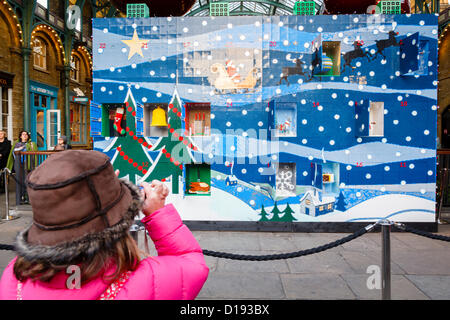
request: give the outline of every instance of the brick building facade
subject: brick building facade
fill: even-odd
[[[89,132],[89,101],[92,97],[91,21],[93,13],[91,1],[85,1],[81,13],[82,23],[75,28],[75,32],[70,31],[65,23],[66,10],[64,1],[49,0],[47,3],[40,1],[43,5],[29,1],[0,1],[0,68],[1,104],[0,129],[6,130],[9,140],[16,140],[20,131],[24,129],[30,131],[33,141],[37,142],[39,149],[46,150],[53,148],[59,135],[68,135],[73,148],[92,148]],[[76,0],[69,2],[75,4]],[[23,62],[29,60],[27,65]]]

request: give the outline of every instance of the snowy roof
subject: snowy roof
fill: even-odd
[[[316,206],[332,203],[336,201],[335,197],[322,197],[322,201],[321,202],[318,196],[318,191],[316,196],[315,194],[314,196],[314,190],[310,190],[306,191],[304,196],[300,199],[300,204],[308,198],[312,201],[313,205]]]
[[[198,0],[186,15],[189,16],[209,16],[209,6],[210,2],[229,2],[229,9],[230,15],[292,15],[296,0],[286,0],[270,1],[272,2],[261,0],[246,1],[220,0],[213,1],[205,0]],[[323,0],[313,0],[317,4],[316,8],[323,6]]]

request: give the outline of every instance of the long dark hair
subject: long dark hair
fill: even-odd
[[[20,131],[18,138],[19,142],[22,142],[21,137],[23,132],[27,133],[28,138],[26,142],[28,142],[31,138],[31,136],[29,132],[25,130],[21,130],[23,131]]]
[[[138,247],[135,241],[129,233],[127,233],[109,249],[102,250],[93,257],[85,261],[74,261],[69,264],[55,265],[46,261],[28,261],[25,257],[18,256],[13,267],[15,277],[20,281],[24,281],[29,278],[33,280],[39,280],[45,282],[50,282],[59,271],[66,270],[71,265],[79,265],[81,273],[81,284],[84,284],[95,278],[100,276],[105,282],[112,282],[118,278],[123,272],[136,270],[140,262],[141,258]],[[108,272],[108,267],[114,267],[112,273]]]

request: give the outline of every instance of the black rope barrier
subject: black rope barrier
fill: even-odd
[[[404,224],[400,223],[394,223],[394,226],[404,231],[412,233],[421,236],[433,239],[438,240],[449,242],[450,242],[450,237],[439,235],[424,231],[416,229]]]
[[[0,245],[0,250],[7,250],[12,251],[14,250],[14,246],[13,245],[1,244]]]
[[[229,253],[212,251],[208,250],[203,250],[203,254],[206,255],[220,258],[237,260],[258,261],[262,261],[277,260],[294,258],[317,253],[333,248],[355,239],[363,235],[372,229],[375,225],[375,224],[361,229],[352,234],[340,239],[330,243],[317,247],[299,251],[288,253],[265,255],[255,256],[257,255],[249,255],[233,254]]]
[[[328,250],[351,241],[365,234],[373,229],[379,222],[367,226],[359,230],[354,233],[332,242],[313,248],[287,253],[264,255],[252,255],[236,254],[207,250],[203,250],[203,254],[209,256],[227,259],[237,260],[256,261],[284,260],[314,254]],[[404,231],[433,239],[450,242],[450,237],[439,235],[416,229],[400,223],[394,223],[394,226]],[[0,250],[5,250],[14,251],[14,245],[0,244]]]

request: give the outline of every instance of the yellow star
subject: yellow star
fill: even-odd
[[[132,40],[122,40],[122,42],[123,42],[130,47],[130,49],[128,59],[129,61],[136,53],[138,54],[142,57],[144,57],[142,51],[142,46],[148,42],[148,40],[139,40],[136,29],[135,28],[134,33]]]

